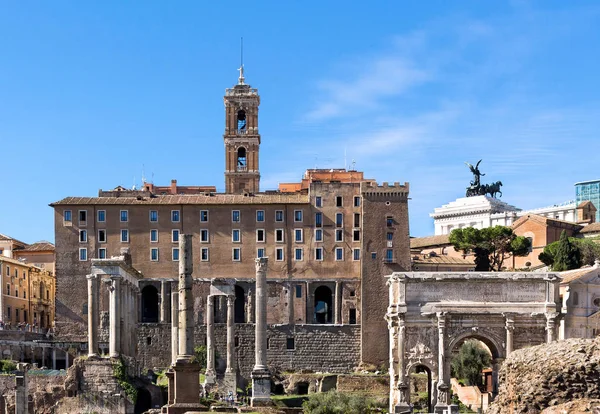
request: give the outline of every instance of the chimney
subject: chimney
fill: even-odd
[[[177,193],[177,180],[173,179],[171,182],[170,191],[172,195],[176,195]]]

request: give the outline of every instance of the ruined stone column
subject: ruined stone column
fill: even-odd
[[[255,335],[255,365],[251,373],[252,383],[252,398],[251,402],[253,406],[270,401],[270,373],[267,366],[267,338],[266,334],[267,330],[267,276],[268,258],[255,258],[256,268],[256,312]]]
[[[178,359],[190,360],[193,355],[193,309],[192,282],[193,263],[192,240],[192,235],[181,235],[179,241],[179,250],[181,259],[179,262],[179,330],[178,334],[179,342],[179,352]]]
[[[513,343],[514,321],[514,317],[511,315],[506,314],[508,315],[504,316],[506,317],[506,356],[508,356],[513,350]]]
[[[56,348],[52,348],[52,353],[51,351],[52,359],[52,369],[55,370],[56,370]]]
[[[20,371],[15,376],[16,387],[15,392],[15,414],[28,414],[28,408],[27,385],[27,376],[26,372]]]
[[[547,343],[550,343],[554,341],[555,336],[556,318],[558,314],[557,312],[549,312],[545,314],[546,318]]]
[[[334,324],[339,325],[337,324],[341,324],[341,297],[342,285],[340,281],[336,281],[335,288],[335,294],[334,309],[335,313],[334,318]]]
[[[121,313],[122,317],[121,342],[121,352],[126,355],[129,355],[129,340],[131,336],[129,328],[129,317],[130,315],[128,311],[128,294],[129,284],[125,279],[122,284],[121,293]]]
[[[215,371],[214,348],[214,297],[213,295],[207,295],[206,319],[207,339],[207,367],[205,375],[206,380],[205,381],[206,384],[213,384],[215,381]]]
[[[69,348],[65,349],[65,369],[66,371],[69,367],[69,356],[68,349]]]
[[[295,321],[295,317],[294,302],[295,294],[294,290],[295,286],[291,281],[288,281],[287,283],[288,293],[287,291],[288,311],[288,325],[294,325]]]
[[[247,302],[247,323],[255,323],[255,300],[253,294],[253,289],[249,287],[247,297],[248,304]]]
[[[168,285],[167,280],[161,280],[161,290],[160,295],[161,299],[160,306],[160,323],[168,323],[170,318],[169,311],[169,303]]]
[[[437,402],[435,408],[435,413],[442,413],[447,409],[448,399],[448,393],[449,387],[445,380],[445,339],[446,317],[446,312],[436,312],[437,319],[438,333],[438,383],[437,387],[438,389]]]
[[[120,311],[120,276],[111,276],[108,280],[109,288],[109,356],[114,358],[119,357],[120,351],[120,318],[121,320]]]
[[[179,314],[178,310],[179,298],[179,293],[176,291],[172,291],[171,295],[172,297],[171,304],[172,308],[171,315],[171,325],[172,323],[171,332],[171,351],[172,349],[171,358],[171,363],[173,364],[176,362],[179,348],[178,341],[178,320]]]
[[[234,368],[235,339],[234,310],[235,296],[229,294],[227,297],[227,359],[226,372],[234,372],[235,366]]]
[[[88,287],[88,357],[98,357],[98,325],[97,321],[98,309],[98,298],[96,286],[98,282],[98,277],[95,275],[87,275]]]
[[[398,314],[398,333],[397,344],[398,366],[398,379],[399,401],[399,405],[403,407],[408,406],[409,401],[408,396],[409,387],[405,377],[405,359],[406,337],[405,314]]]

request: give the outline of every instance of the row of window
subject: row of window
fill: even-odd
[[[10,306],[9,305],[6,309],[6,313],[5,317],[6,321],[10,321],[12,318],[12,314],[11,310],[12,310]],[[15,322],[21,322],[20,319],[20,310],[19,308],[15,308]],[[23,310],[23,322],[27,322],[27,310]]]
[[[10,276],[11,274],[11,270],[10,266],[6,265],[5,268],[5,274],[6,276]],[[19,277],[19,272],[17,268],[14,268],[14,274],[13,272],[14,277]],[[22,274],[22,278],[25,279],[27,274],[25,270],[23,270]],[[0,264],[0,275],[2,275],[2,267]]]
[[[314,260],[319,261],[324,261],[325,251],[321,246],[314,249]],[[294,248],[294,261],[304,261],[304,248]],[[209,251],[209,247],[202,247],[200,253],[200,260],[206,262],[210,261]],[[338,247],[334,251],[334,255],[335,261],[344,261],[344,248]],[[150,248],[150,261],[159,261],[159,248]],[[241,261],[241,248],[232,248],[232,261]],[[275,261],[284,261],[284,248],[275,248]],[[88,261],[88,253],[87,248],[79,248],[79,261]],[[179,248],[171,248],[171,261],[179,261]],[[354,248],[352,251],[352,261],[360,261],[360,248]],[[98,251],[98,259],[105,259],[107,256],[106,248],[100,248]],[[266,248],[258,248],[256,257],[260,258],[265,257]],[[10,285],[6,285],[9,292],[10,292]]]
[[[6,295],[10,296],[11,294],[11,286],[12,285],[8,284],[6,286]],[[18,298],[19,296],[19,292],[17,287],[15,287],[14,292],[14,296]],[[25,299],[27,298],[25,289],[24,291],[23,289],[23,298]]]
[[[180,222],[180,210],[171,210],[171,222],[175,223]],[[236,223],[241,222],[241,212],[238,210],[232,210],[232,222]],[[87,210],[79,210],[79,224],[87,223]],[[265,210],[256,210],[256,222],[265,222]],[[275,222],[284,222],[284,210],[275,210]],[[294,222],[303,222],[303,210],[294,210]],[[209,218],[209,210],[200,210],[200,222],[208,222]],[[97,213],[97,222],[106,222],[106,210],[99,210]],[[158,222],[158,210],[151,210],[149,213],[149,222]],[[129,217],[128,210],[120,210],[120,222],[129,222]],[[318,211],[315,215],[315,222],[317,227],[321,227],[323,222],[323,214]],[[65,210],[63,214],[64,216],[64,222],[72,223],[72,210]],[[336,226],[340,227],[343,226],[343,213],[336,213]],[[360,213],[354,213],[354,227],[360,227]]]
[[[304,229],[294,229],[294,241],[297,243],[304,243]],[[256,242],[266,243],[266,233],[264,229],[256,229]],[[105,229],[98,230],[97,243],[107,243],[107,233]],[[209,229],[200,229],[200,241],[203,243],[209,243]],[[129,243],[129,229],[120,229],[120,242]],[[284,243],[284,229],[275,229],[275,242]],[[242,234],[240,229],[233,229],[231,238],[232,242],[241,242],[241,238]],[[344,242],[344,229],[335,229],[335,242]],[[88,241],[88,231],[84,229],[79,231],[79,242],[84,243]],[[175,243],[179,242],[180,229],[173,229],[171,233],[171,242]],[[323,242],[323,230],[318,227],[315,231],[315,242]],[[152,229],[150,232],[150,242],[154,243],[158,241],[158,237],[159,233],[157,229]],[[360,241],[360,230],[355,228],[352,232],[352,241],[356,242]]]
[[[321,196],[316,196],[315,199],[315,207],[323,207],[323,200]],[[341,196],[336,196],[335,199],[336,207],[343,207],[343,197]],[[361,203],[361,199],[360,196],[354,196],[353,201],[353,206],[356,207],[360,207]]]

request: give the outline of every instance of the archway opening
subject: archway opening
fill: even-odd
[[[246,116],[245,111],[241,110],[239,110],[237,114],[237,123],[238,131],[243,132],[245,132],[247,123],[246,120]]]
[[[314,311],[314,317],[315,323],[324,324],[332,323],[332,293],[331,289],[326,286],[320,286],[315,290]]]
[[[245,171],[247,167],[247,159],[246,150],[244,147],[240,147],[237,151],[237,163],[236,163],[238,172],[239,171]]]
[[[146,412],[152,408],[152,396],[150,392],[145,388],[138,388],[138,393],[137,398],[134,409],[134,414],[140,414]]]
[[[432,375],[431,371],[426,365],[417,365],[411,370],[410,377],[410,400],[413,405],[413,412],[417,413],[421,412],[425,413],[429,413],[433,412],[432,395],[433,390]]]
[[[142,322],[147,323],[157,323],[159,318],[159,299],[158,290],[153,286],[149,285],[142,288]]]
[[[246,306],[245,301],[245,293],[243,288],[235,284],[235,292],[234,315],[234,319],[235,323],[246,323],[245,306]]]

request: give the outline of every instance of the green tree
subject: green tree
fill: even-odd
[[[560,239],[557,246],[552,269],[556,271],[564,271],[579,268],[581,265],[581,254],[578,247],[571,242],[568,237],[566,231],[563,230],[561,234]]]
[[[489,354],[477,340],[466,340],[459,350],[458,354],[451,360],[451,375],[455,378],[461,379],[466,381],[468,385],[475,386],[479,386],[483,385],[482,374],[482,370],[489,367],[491,358]]]
[[[471,227],[453,230],[449,236],[449,240],[456,250],[461,251],[465,254],[474,253],[475,257],[476,271],[501,271],[506,259],[512,256],[525,256],[529,253],[530,243],[529,239],[522,236],[516,236],[510,227],[502,226],[497,226],[482,229],[478,229]]]

